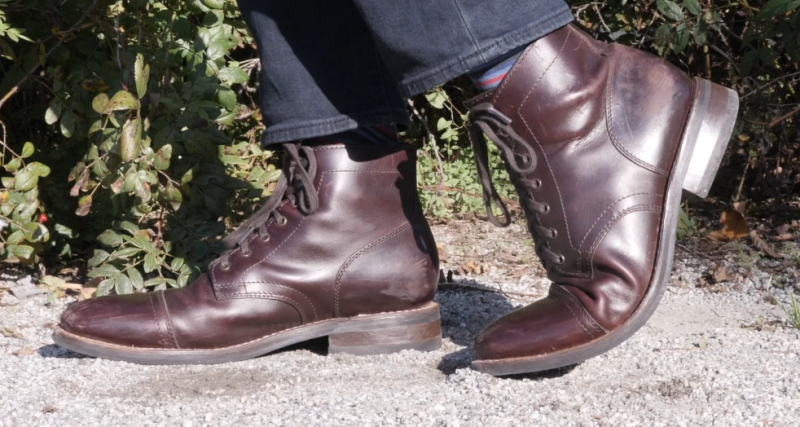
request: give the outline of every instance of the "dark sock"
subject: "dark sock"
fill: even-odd
[[[363,127],[327,136],[307,139],[306,142],[327,143],[342,143],[348,145],[396,145],[401,144],[397,132],[393,126],[381,125]]]
[[[469,75],[476,87],[481,91],[486,91],[498,87],[507,74],[519,58],[527,45],[517,48],[505,54],[495,58],[469,71]]]

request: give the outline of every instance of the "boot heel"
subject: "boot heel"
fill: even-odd
[[[437,349],[441,346],[441,329],[439,307],[437,303],[432,302],[419,309],[392,313],[359,316],[350,319],[339,326],[335,332],[329,335],[329,353],[346,353],[359,355],[380,354],[392,353],[407,349],[423,351],[429,351]]]
[[[694,143],[694,147],[686,176],[683,185],[684,189],[701,197],[707,196],[726,149],[736,121],[739,104],[737,92],[702,79],[696,78],[696,92],[686,129],[683,143]]]

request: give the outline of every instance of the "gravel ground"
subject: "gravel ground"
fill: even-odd
[[[75,301],[73,296],[48,303],[48,294],[21,295],[33,288],[28,278],[4,284],[17,290],[22,299],[0,290],[0,426],[261,426],[265,425],[342,426],[390,425],[439,426],[795,426],[800,425],[800,332],[789,327],[775,299],[787,303],[785,291],[765,291],[777,276],[728,259],[712,263],[684,253],[679,255],[669,290],[652,320],[629,341],[608,353],[570,369],[512,378],[496,378],[470,370],[471,342],[477,332],[492,320],[545,294],[547,286],[518,225],[501,231],[464,220],[434,227],[443,253],[445,272],[455,273],[436,297],[442,307],[445,342],[439,352],[423,353],[407,351],[393,355],[362,357],[326,354],[325,340],[319,340],[246,362],[215,366],[149,367],[82,357],[53,346],[49,331],[65,306]],[[790,268],[781,270],[780,283],[797,283],[797,270]],[[713,286],[704,283],[723,264],[727,270]],[[480,287],[503,290],[491,292]]]

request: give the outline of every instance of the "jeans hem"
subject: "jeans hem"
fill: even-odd
[[[382,110],[355,114],[339,115],[326,119],[310,120],[302,122],[269,127],[264,131],[262,139],[262,146],[298,140],[325,136],[367,126],[394,124],[406,125],[410,123],[406,110],[388,111]]]
[[[532,42],[572,22],[574,18],[570,9],[566,7],[552,15],[536,22],[524,28],[481,43],[483,46],[456,58],[435,69],[404,79],[399,85],[399,91],[403,97],[408,98],[427,91],[469,71],[485,62],[484,58],[493,58],[501,55],[515,48]]]

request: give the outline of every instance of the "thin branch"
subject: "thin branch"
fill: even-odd
[[[65,39],[75,31],[95,8],[100,0],[95,0],[92,4],[84,13],[78,21],[70,27],[60,40],[50,50],[46,52],[44,59],[49,58],[55,51],[61,47]],[[22,77],[20,81],[0,100],[0,110],[6,102],[18,92],[21,85],[43,65],[42,63],[38,63],[30,69],[26,75]]]

